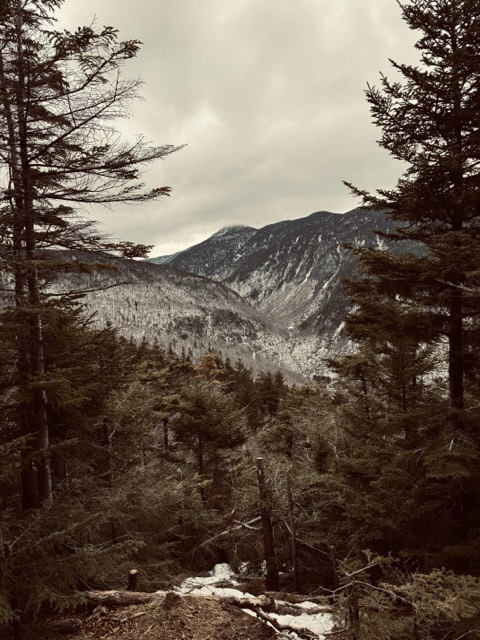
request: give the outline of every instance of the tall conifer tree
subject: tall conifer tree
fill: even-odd
[[[366,93],[375,124],[383,130],[379,145],[407,164],[407,168],[394,189],[373,195],[352,187],[354,193],[362,197],[365,205],[386,211],[400,227],[389,237],[397,242],[413,241],[419,244],[421,254],[398,255],[374,250],[357,250],[364,269],[381,290],[399,298],[424,313],[420,336],[426,320],[438,341],[445,339],[447,346],[449,393],[451,411],[450,426],[462,428],[464,422],[466,357],[469,347],[469,331],[477,312],[478,305],[466,291],[465,285],[473,283],[480,265],[480,176],[479,172],[480,140],[478,129],[480,118],[480,2],[476,0],[412,0],[401,5],[403,18],[410,28],[422,32],[416,45],[421,57],[419,66],[391,63],[402,79],[394,82],[382,75],[380,88],[369,86]]]
[[[12,273],[10,322],[16,322],[16,384],[23,394],[22,408],[17,415],[19,434],[28,440],[31,450],[26,452],[22,470],[22,501],[25,509],[52,498],[52,484],[49,454],[50,432],[48,421],[49,385],[47,378],[44,330],[51,311],[68,313],[68,297],[55,303],[49,295],[47,284],[58,272],[86,268],[80,261],[73,263],[59,260],[45,250],[51,248],[83,249],[96,252],[123,246],[109,242],[96,231],[93,223],[81,214],[84,203],[142,202],[169,194],[169,187],[147,189],[139,179],[145,165],[174,151],[172,146],[151,146],[140,138],[130,143],[122,140],[115,129],[114,120],[129,115],[131,101],[136,97],[140,81],[122,78],[122,65],[139,51],[139,42],[135,40],[119,42],[115,29],[84,27],[73,33],[52,31],[53,13],[64,0],[6,0],[2,3],[0,18],[0,121],[2,132],[0,143],[0,161],[7,170],[7,183],[3,185],[0,218],[2,268]]]
[[[421,58],[417,66],[392,62],[398,81],[382,76],[380,87],[369,86],[366,92],[374,122],[383,131],[378,144],[407,166],[395,188],[372,194],[348,185],[367,207],[384,211],[398,226],[394,233],[384,234],[392,243],[387,249],[353,248],[361,268],[361,280],[346,285],[357,307],[347,322],[351,337],[361,345],[358,352],[335,365],[342,377],[354,384],[353,411],[346,415],[347,433],[343,455],[343,472],[352,491],[346,511],[352,518],[352,535],[359,532],[358,523],[371,518],[364,535],[381,552],[391,549],[421,558],[420,567],[445,564],[463,571],[479,572],[479,541],[472,528],[479,517],[479,416],[467,382],[479,369],[476,355],[478,298],[472,294],[480,268],[480,0],[412,0],[400,3],[403,19],[411,29],[421,33],[416,45]],[[395,507],[391,498],[396,495],[401,498]],[[442,399],[442,374],[446,383]]]

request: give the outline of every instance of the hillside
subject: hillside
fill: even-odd
[[[110,321],[128,339],[154,341],[197,355],[209,349],[220,350],[234,362],[239,358],[255,370],[280,370],[292,381],[301,381],[326,372],[323,358],[346,348],[346,337],[343,331],[344,317],[350,307],[342,289],[342,279],[355,277],[357,264],[343,244],[380,246],[383,241],[374,234],[374,229],[389,230],[383,214],[356,209],[346,214],[318,212],[301,219],[284,221],[258,229],[240,226],[222,229],[203,242],[177,254],[144,261],[137,261],[103,255],[63,254],[64,260],[99,261],[109,268],[91,273],[71,275],[54,285],[60,292],[71,288],[86,291],[86,303],[99,327]]]
[[[279,222],[256,230],[234,227],[222,231],[201,243],[169,258],[169,264],[194,273],[206,274],[236,291],[242,298],[288,333],[285,351],[303,374],[308,376],[323,370],[323,358],[346,347],[346,338],[343,331],[343,319],[350,306],[342,290],[342,279],[356,277],[356,261],[343,246],[345,242],[357,245],[383,246],[383,241],[374,234],[374,230],[389,231],[392,227],[383,214],[356,209],[344,214],[317,212],[304,218]],[[221,250],[223,240],[226,249]]]
[[[94,257],[78,252],[74,255],[65,254],[64,259],[89,262],[100,261],[110,269],[86,274],[70,275],[54,286],[60,291],[70,288],[87,291],[85,299],[88,309],[94,313],[93,320],[99,327],[111,322],[128,339],[139,341],[145,339],[152,343],[156,340],[161,344],[170,345],[176,351],[191,351],[196,354],[212,349],[219,349],[229,355],[232,361],[241,358],[247,364],[257,369],[285,369],[294,379],[299,366],[287,352],[288,333],[282,326],[251,305],[237,293],[225,285],[200,275],[184,272],[171,266],[130,260],[103,255]]]

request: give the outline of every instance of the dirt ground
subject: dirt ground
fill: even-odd
[[[99,606],[93,613],[66,617],[54,617],[35,632],[38,640],[114,640],[272,640],[276,633],[264,623],[246,613],[238,607],[218,601],[191,596],[164,600],[160,595],[158,599],[147,605],[133,605],[111,609]]]

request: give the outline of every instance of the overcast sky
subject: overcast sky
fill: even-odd
[[[396,0],[67,0],[59,14],[60,26],[74,27],[90,23],[95,18],[99,26],[111,25],[119,29],[121,39],[139,39],[144,43],[138,57],[125,67],[125,75],[140,76],[145,82],[142,92],[144,100],[134,106],[134,118],[123,124],[126,134],[142,134],[157,144],[188,145],[180,151],[151,166],[145,179],[152,186],[172,186],[172,197],[130,209],[93,212],[107,231],[122,239],[156,245],[152,255],[170,254],[204,239],[222,227],[237,224],[259,227],[277,221],[302,217],[319,210],[346,212],[359,204],[342,184],[342,179],[368,189],[393,186],[403,167],[375,144],[380,132],[372,124],[364,92],[367,83],[378,84],[380,70],[391,75],[388,57],[404,63],[416,60],[413,44],[416,38],[401,19]]]

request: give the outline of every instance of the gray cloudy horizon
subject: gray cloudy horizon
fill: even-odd
[[[415,61],[414,37],[400,17],[400,10],[395,0],[195,0],[96,0],[67,0],[58,15],[58,28],[72,28],[93,22],[118,28],[121,39],[139,39],[144,43],[137,58],[124,67],[124,75],[143,78],[142,97],[133,107],[134,117],[119,126],[126,136],[141,134],[156,144],[188,145],[150,167],[145,177],[149,186],[172,186],[172,197],[132,208],[114,207],[109,211],[93,209],[92,217],[102,222],[105,230],[118,238],[156,246],[151,255],[170,254],[203,240],[225,226],[239,224],[260,227],[282,220],[304,217],[317,210],[345,212],[359,205],[342,183],[343,179],[370,190],[392,187],[403,168],[375,143],[381,133],[373,126],[364,93],[367,83],[378,84],[381,72],[392,75],[388,57],[402,63]]]

